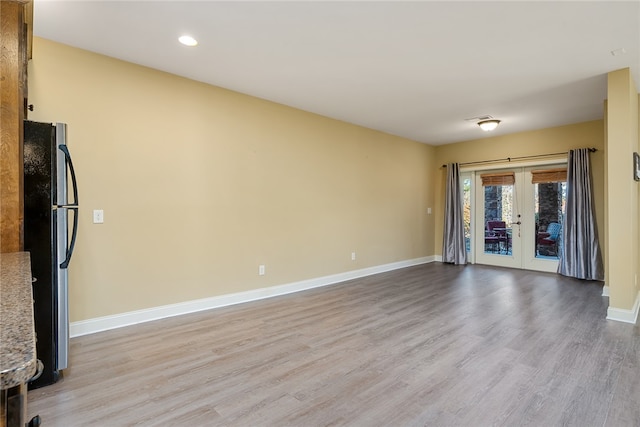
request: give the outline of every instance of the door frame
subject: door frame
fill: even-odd
[[[559,158],[497,164],[469,165],[460,167],[461,179],[469,178],[471,182],[471,192],[470,196],[471,210],[471,250],[468,254],[468,261],[473,264],[483,264],[547,272],[557,272],[558,260],[553,260],[536,258],[535,241],[535,223],[534,214],[535,210],[533,184],[531,184],[531,171],[536,169],[566,166],[568,159],[564,156]],[[510,257],[502,255],[489,257],[495,262],[487,262],[486,255],[477,257],[484,244],[484,219],[480,220],[478,216],[478,190],[480,173],[491,171],[503,171],[512,170],[516,171],[516,189],[521,216],[520,236],[517,240],[518,248],[515,248],[516,236],[512,236],[512,254],[519,252],[519,259],[517,263]],[[482,232],[482,243],[480,243],[480,232]],[[519,184],[521,188],[517,188]]]

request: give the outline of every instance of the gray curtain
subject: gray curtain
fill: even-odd
[[[592,184],[589,153],[588,149],[569,150],[567,177],[567,197],[561,245],[560,258],[558,273],[571,277],[589,280],[604,280],[604,270],[600,248],[594,210]]]
[[[445,211],[443,238],[443,262],[457,264],[466,264],[466,250],[464,232],[463,205],[463,193],[460,182],[459,167],[458,163],[449,163],[447,169]]]

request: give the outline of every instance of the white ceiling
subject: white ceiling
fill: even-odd
[[[606,97],[606,73],[629,66],[640,88],[640,2],[537,2],[457,2],[363,2],[290,1],[286,2],[150,1],[35,1],[34,35],[349,122],[434,145],[586,121],[603,118],[603,101]],[[503,120],[497,130],[489,134],[464,119],[486,115]],[[189,49],[179,44],[176,38],[186,32],[199,40],[199,47]],[[627,54],[615,56],[610,52],[624,48]]]

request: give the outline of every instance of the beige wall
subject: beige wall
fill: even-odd
[[[608,230],[605,207],[605,160],[610,168],[615,161],[605,159],[605,138],[613,138],[602,120],[434,147],[403,139],[37,38],[29,71],[29,100],[36,108],[29,119],[43,121],[62,121],[69,124],[69,142],[80,182],[81,206],[79,238],[71,269],[71,321],[76,321],[152,307],[272,286],[400,261],[441,254],[444,190],[444,163],[544,154],[582,147],[597,147],[592,159],[597,222],[602,242]],[[635,221],[629,265],[639,265],[637,226],[639,187],[630,188]],[[630,297],[638,288],[634,285],[618,303],[612,291],[612,302],[628,309]],[[105,209],[105,224],[91,223],[92,209]],[[266,264],[267,275],[257,276],[259,264]],[[625,159],[634,146],[625,146]],[[357,261],[350,261],[351,252],[357,252]],[[433,215],[425,214],[433,206]]]
[[[601,247],[604,251],[604,233],[605,229],[604,214],[604,156],[604,124],[602,120],[588,122],[558,127],[462,142],[440,146],[436,150],[436,164],[438,168],[436,175],[436,224],[434,245],[437,254],[441,254],[444,210],[444,197],[446,170],[441,165],[452,162],[461,163],[515,157],[528,156],[562,152],[566,152],[570,149],[591,147],[598,148],[597,152],[591,154],[594,195],[598,228],[602,243]]]
[[[426,215],[427,208],[434,206],[434,147],[333,120],[150,69],[36,38],[29,73],[29,101],[36,106],[29,119],[40,121],[60,121],[68,123],[69,146],[77,169],[81,205],[78,242],[70,268],[70,320],[74,321],[287,283],[383,264],[434,255],[434,215]],[[92,224],[92,209],[104,209],[105,224]],[[258,276],[258,264],[266,264],[266,276]],[[350,261],[354,250],[358,260]]]
[[[629,310],[633,308],[639,289],[637,282],[638,271],[639,222],[638,208],[639,198],[638,183],[633,180],[632,171],[633,152],[639,152],[638,136],[639,132],[638,101],[638,93],[629,69],[623,69],[609,73],[608,79],[607,126],[607,164],[608,168],[607,185],[607,199],[609,262],[610,308]]]

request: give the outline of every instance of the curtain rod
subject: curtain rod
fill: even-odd
[[[499,162],[503,161],[511,162],[512,160],[535,159],[533,158],[547,157],[559,155],[567,154],[567,152],[561,152],[557,153],[552,153],[537,155],[524,156],[503,158],[501,159],[496,159],[479,161],[471,162],[459,163],[459,166],[481,164]],[[598,150],[595,148],[588,148],[588,152],[595,152]],[[447,165],[443,163],[442,167],[446,167]]]

